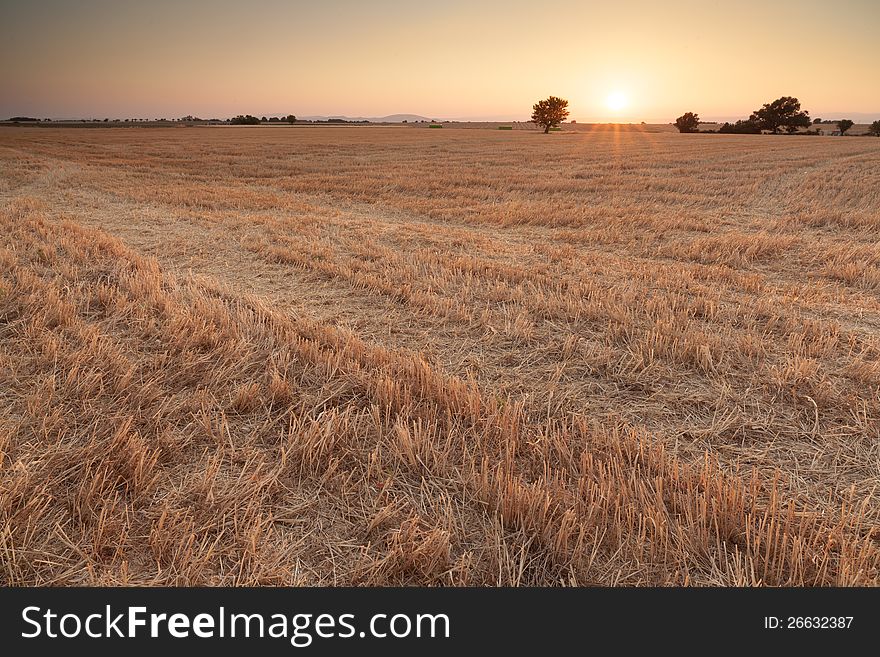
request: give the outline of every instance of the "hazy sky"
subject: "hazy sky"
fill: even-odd
[[[796,95],[813,116],[832,118],[863,113],[880,119],[878,0],[748,0],[556,2],[484,1],[277,1],[93,0],[4,2],[0,14],[0,118],[16,115],[59,117],[178,117],[187,114],[224,117],[240,113],[338,114],[376,116],[402,112],[441,118],[527,119],[534,101],[553,93],[569,99],[573,118],[580,120],[667,121],[690,109],[709,119],[747,116],[751,110],[781,95]]]

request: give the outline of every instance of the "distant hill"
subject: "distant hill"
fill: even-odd
[[[381,117],[352,117],[341,115],[317,116],[307,116],[297,117],[298,119],[316,121],[318,120],[339,119],[347,121],[367,121],[381,123],[399,123],[405,121],[409,122],[422,121],[431,121],[431,118],[413,114],[395,114]]]
[[[428,117],[411,114],[395,114],[369,120],[379,122],[397,122],[408,121],[406,122],[425,121],[429,122],[433,120]]]

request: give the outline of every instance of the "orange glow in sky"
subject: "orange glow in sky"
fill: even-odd
[[[716,2],[620,0],[614,3],[560,2],[542,6],[520,0],[422,3],[382,1],[295,2],[270,0],[254,4],[221,0],[212,2],[95,0],[57,1],[7,3],[0,25],[0,118],[16,115],[60,117],[225,117],[240,113],[368,116],[409,113],[441,118],[527,120],[534,102],[551,94],[569,99],[572,118],[582,121],[669,121],[688,110],[710,119],[744,117],[755,108],[782,95],[796,95],[814,117],[880,118],[880,84],[876,83],[880,47],[875,18],[876,0],[842,0],[831,6],[812,0]]]

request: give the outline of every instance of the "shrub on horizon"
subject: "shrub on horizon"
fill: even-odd
[[[726,122],[719,128],[718,132],[725,134],[760,134],[761,130],[759,126],[749,118],[744,120],[739,120],[733,124]]]
[[[235,125],[260,125],[260,119],[254,116],[247,114],[249,115],[238,115],[230,120],[230,124]]]
[[[700,122],[698,114],[691,112],[687,112],[676,119],[674,124],[680,133],[697,133]]]

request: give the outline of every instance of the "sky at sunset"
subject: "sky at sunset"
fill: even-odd
[[[696,111],[705,119],[738,118],[782,95],[796,95],[813,117],[880,118],[878,0],[692,2],[618,0],[614,2],[394,2],[390,1],[214,2],[95,0],[65,1],[4,2],[0,19],[0,118],[18,115],[45,117],[227,117],[238,113],[370,116],[405,113],[452,119],[528,120],[533,102],[554,93],[570,100],[571,117],[581,121],[668,122],[685,111]]]

